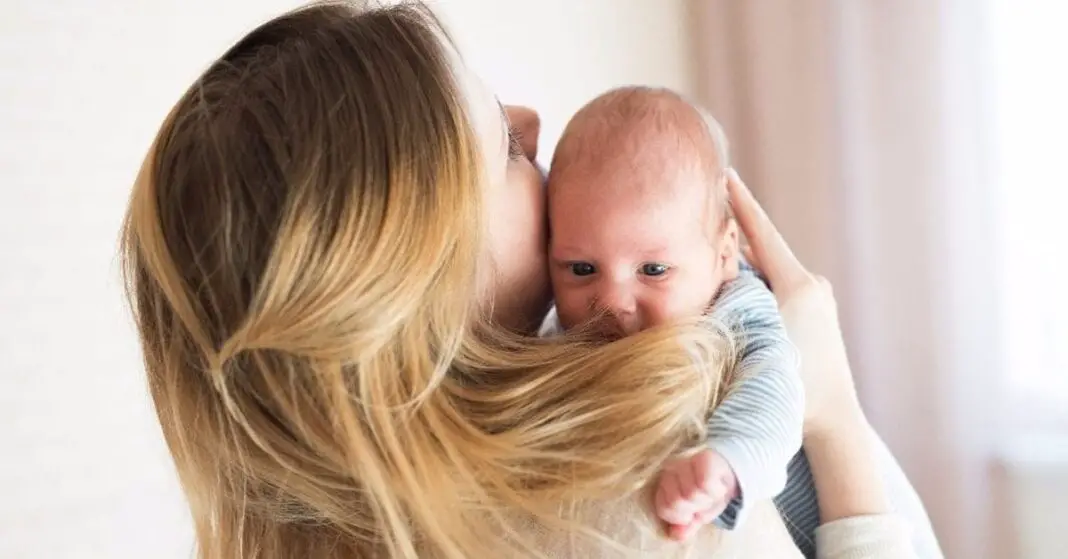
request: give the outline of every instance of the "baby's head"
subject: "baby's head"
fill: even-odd
[[[738,272],[738,237],[726,196],[727,144],[721,128],[709,115],[672,91],[645,87],[627,87],[609,91],[584,106],[568,124],[554,154],[548,180],[551,275],[560,321],[568,329],[598,317],[605,318],[598,326],[610,335],[627,335],[680,318],[705,313],[723,282],[734,278]]]

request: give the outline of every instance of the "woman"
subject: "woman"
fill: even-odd
[[[585,537],[589,524],[570,512],[579,506],[634,498],[667,458],[700,443],[705,415],[720,391],[728,342],[694,326],[649,332],[607,345],[580,338],[541,340],[528,336],[549,307],[541,178],[532,165],[538,120],[533,112],[504,108],[465,67],[428,11],[412,6],[370,10],[331,2],[297,10],[255,29],[213,64],[172,109],[147,156],[131,197],[123,246],[128,282],[157,413],[192,510],[201,557],[502,557],[539,554],[537,531],[548,529]],[[748,226],[762,263],[801,333],[834,325],[833,299],[789,259],[767,220],[750,210]],[[812,385],[838,386],[833,405],[814,407],[811,440],[836,452],[864,453],[848,426],[863,423],[851,391],[844,360],[829,359],[838,378]],[[886,510],[866,465],[852,468],[830,459],[824,480],[843,478],[824,492],[832,501],[820,504],[829,520]],[[806,359],[840,350],[832,340],[801,341]],[[618,533],[596,539],[608,549]],[[873,491],[854,494],[851,482]]]

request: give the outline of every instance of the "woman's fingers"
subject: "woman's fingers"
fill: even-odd
[[[749,243],[747,255],[751,256],[751,264],[759,269],[767,277],[772,289],[806,279],[809,273],[795,256],[770,219],[734,170],[729,169],[727,185],[729,197],[735,217],[739,226]]]

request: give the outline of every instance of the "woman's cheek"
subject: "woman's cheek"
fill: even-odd
[[[488,197],[487,216],[490,228],[489,233],[496,283],[496,307],[509,316],[500,317],[505,322],[513,325],[540,322],[552,297],[547,262],[547,224],[545,216],[545,193],[536,170],[528,162],[510,162],[504,183],[491,191]]]

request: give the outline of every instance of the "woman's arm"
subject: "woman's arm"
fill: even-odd
[[[884,485],[872,446],[871,429],[858,409],[853,417],[844,417],[838,426],[827,432],[812,433],[806,437],[804,443],[818,497],[821,524],[850,517],[885,513],[891,510]]]
[[[806,441],[806,452],[817,493],[822,524],[815,531],[817,555],[820,559],[848,559],[864,557],[879,557],[939,559],[944,557],[919,498],[881,440],[859,411],[852,420],[841,420],[841,429],[831,433],[810,436]],[[869,507],[874,507],[867,513],[863,512]],[[891,509],[895,514],[884,514]]]
[[[914,557],[907,533],[898,517],[892,515],[885,488],[876,463],[870,429],[858,401],[838,321],[836,304],[830,284],[824,279],[811,274],[797,259],[765,213],[735,172],[731,170],[728,186],[732,206],[739,225],[749,242],[748,260],[765,274],[777,298],[786,328],[802,357],[801,375],[805,386],[806,403],[804,444],[817,490],[822,525],[817,531],[817,555],[827,559],[862,557],[873,559]]]

